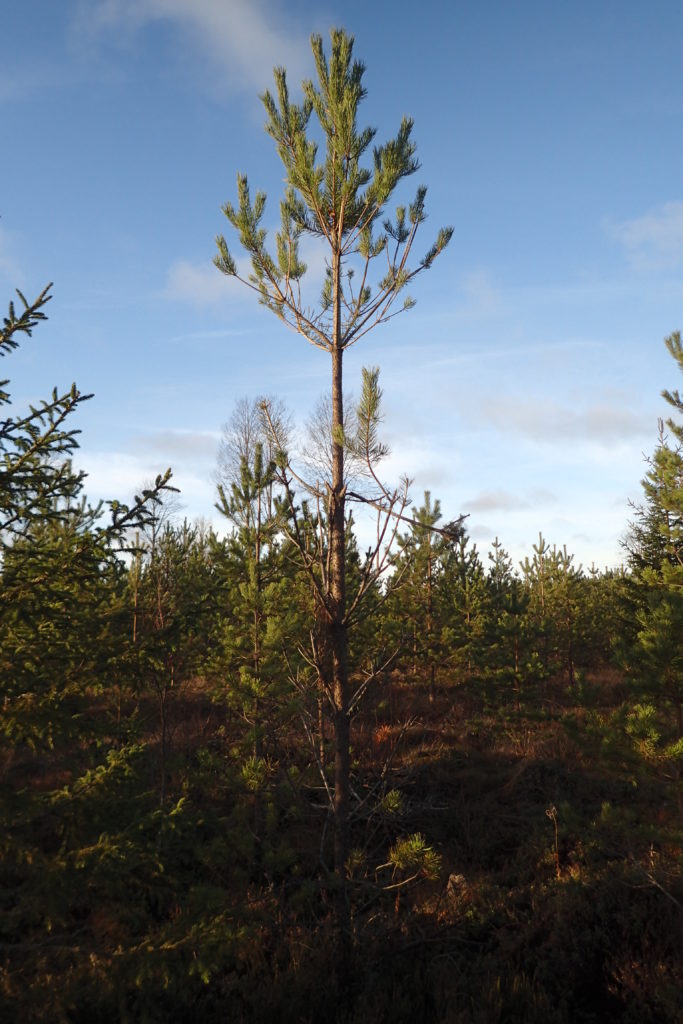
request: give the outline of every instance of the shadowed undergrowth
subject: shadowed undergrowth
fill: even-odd
[[[111,749],[105,766],[66,778],[57,752],[32,764],[27,750],[5,769],[16,806],[2,867],[2,997],[6,1019],[33,1021],[171,1021],[314,1022],[336,1016],[350,1022],[677,1021],[682,1013],[680,952],[683,929],[679,785],[666,768],[635,757],[603,705],[603,737],[576,730],[576,720],[587,713],[561,692],[530,705],[527,714],[491,707],[474,685],[443,687],[432,704],[419,684],[397,682],[355,722],[352,900],[353,974],[343,1001],[335,994],[331,895],[324,867],[328,841],[323,783],[296,731],[283,732],[280,758],[249,774],[231,744],[230,721],[211,707],[199,682],[188,688],[174,710],[168,804],[161,808],[153,793],[158,744],[143,701],[137,743]],[[404,843],[418,836],[409,857]],[[606,703],[616,690],[605,686]]]

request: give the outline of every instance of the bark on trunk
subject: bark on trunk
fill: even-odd
[[[348,672],[348,644],[345,618],[346,604],[345,553],[345,500],[343,447],[333,440],[332,482],[329,505],[330,574],[329,581],[330,610],[328,626],[329,648],[331,655],[332,685],[334,704],[335,777],[334,815],[335,819],[335,870],[343,886],[344,868],[348,853],[348,802],[350,762],[349,755]],[[342,364],[342,350],[338,346],[332,352],[333,368],[332,395],[334,429],[343,428]]]
[[[435,670],[433,646],[433,597],[432,574],[432,560],[431,535],[429,532],[427,536],[428,552],[427,577],[427,592],[428,596],[427,619],[427,639],[429,646],[430,671],[429,694],[429,701],[430,705],[434,705],[435,701]]]
[[[334,312],[332,358],[332,477],[329,495],[328,522],[329,557],[328,612],[325,627],[330,655],[334,711],[333,715],[335,775],[334,784],[334,845],[336,961],[337,1000],[348,995],[350,965],[350,934],[346,876],[346,866],[349,848],[350,724],[349,714],[348,641],[346,619],[346,571],[344,451],[340,436],[344,426],[343,403],[343,349],[341,343],[340,260],[337,254],[333,262],[333,308]]]

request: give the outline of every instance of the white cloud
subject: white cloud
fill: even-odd
[[[464,502],[463,507],[469,512],[496,511],[513,511],[527,509],[534,509],[556,503],[558,499],[552,492],[546,489],[538,488],[532,490],[524,497],[501,488],[482,490],[474,497]]]
[[[201,306],[214,304],[228,300],[232,301],[248,291],[240,282],[223,274],[209,261],[198,264],[183,260],[178,260],[173,263],[168,272],[164,295],[169,298],[188,301]]]
[[[13,234],[6,229],[0,226],[0,276],[7,278],[11,288],[22,287],[23,276],[15,250],[16,247]]]
[[[199,306],[212,305],[228,300],[232,303],[239,299],[248,301],[256,308],[258,296],[243,283],[252,275],[251,260],[246,256],[236,259],[237,269],[241,279],[225,276],[209,259],[198,264],[187,260],[176,260],[168,270],[164,297],[189,301]],[[317,239],[304,237],[301,242],[300,257],[309,269],[301,282],[301,300],[304,307],[316,301],[324,282],[326,249],[325,243]],[[239,251],[239,243],[230,247],[233,253]],[[270,250],[275,251],[274,236]]]
[[[506,432],[515,432],[536,441],[553,444],[559,441],[583,441],[601,446],[611,446],[648,435],[652,430],[648,419],[635,414],[628,408],[606,404],[596,404],[584,409],[576,409],[548,401],[541,401],[531,398],[524,402],[499,399],[486,401],[480,406],[481,416],[494,426]]]
[[[329,255],[329,246],[325,240],[307,235],[303,235],[300,241],[299,257],[308,269],[301,282],[304,304],[308,302],[317,303],[325,278],[326,260]]]
[[[467,519],[465,525],[468,535],[472,541],[482,541],[490,544],[496,536],[494,530],[490,527],[484,524],[480,524],[469,526]],[[480,550],[480,557],[482,553]]]
[[[85,491],[91,501],[116,499],[123,501],[130,500],[134,492],[140,488],[145,480],[155,479],[158,474],[166,469],[158,458],[142,457],[120,452],[99,452],[80,449],[75,460],[77,468],[86,471]]]
[[[656,270],[674,269],[683,265],[683,201],[672,201],[655,208],[642,216],[607,226],[608,231],[623,246],[630,261],[637,269]]]
[[[17,61],[14,65],[7,63],[0,70],[0,103],[22,101],[38,92],[44,92],[46,88],[53,88],[58,81],[64,77],[63,72],[45,66],[39,67],[22,61]]]
[[[152,481],[167,468],[169,459],[148,446],[143,454],[132,454],[128,452],[103,452],[80,449],[75,460],[77,468],[86,471],[85,492],[91,502],[115,499],[129,503],[147,482]],[[191,520],[202,516],[214,506],[215,494],[210,472],[194,471],[186,465],[172,465],[173,473],[171,484],[180,490],[178,498],[182,514]]]
[[[291,14],[283,4],[253,0],[101,0],[95,4],[82,5],[75,24],[78,32],[96,37],[106,32],[111,37],[112,31],[127,35],[155,22],[170,22],[191,35],[198,46],[217,66],[231,87],[236,89],[261,90],[272,83],[272,68],[277,65],[285,66],[293,83],[299,81],[310,68],[310,53],[306,33],[293,31],[291,27]],[[184,46],[186,37],[178,37]]]
[[[380,465],[379,477],[394,486],[406,475],[412,482],[411,493],[414,500],[421,504],[423,491],[446,487],[453,482],[459,462],[458,455],[440,454],[428,436],[420,436],[406,432],[396,433],[387,429],[380,435],[390,446],[390,454]]]
[[[534,488],[528,492],[529,504],[533,507],[558,503],[558,496],[553,492],[545,488]]]
[[[191,331],[171,336],[164,339],[167,343],[190,342],[197,342],[206,341],[211,342],[217,339],[241,336],[246,332],[229,329],[215,329],[213,330],[203,330]]]
[[[502,489],[482,491],[474,497],[464,502],[464,507],[470,512],[476,512],[496,510],[504,510],[508,511],[518,509],[529,508],[529,503],[520,497]]]
[[[215,461],[220,436],[218,432],[205,431],[161,430],[140,435],[135,438],[135,445],[148,453],[156,453],[171,460],[172,465],[179,461],[188,461],[192,463],[209,460]]]
[[[489,274],[484,270],[476,270],[462,276],[458,290],[464,301],[464,305],[456,308],[456,315],[468,318],[484,318],[500,312],[502,304],[502,295],[500,291],[494,284]]]

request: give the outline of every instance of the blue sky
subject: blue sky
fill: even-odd
[[[517,560],[528,554],[540,531],[587,566],[619,563],[622,533],[665,407],[659,391],[679,381],[661,339],[683,324],[683,73],[680,68],[683,7],[677,2],[471,3],[375,3],[293,0],[24,0],[3,10],[5,54],[0,72],[0,114],[4,150],[0,180],[0,286],[7,302],[16,286],[32,295],[54,279],[50,320],[3,365],[17,409],[73,381],[96,397],[78,413],[82,436],[78,463],[89,472],[88,495],[121,498],[171,464],[187,515],[213,517],[215,453],[222,426],[241,396],[279,395],[302,423],[327,386],[329,358],[292,334],[212,266],[215,234],[230,231],[219,206],[234,197],[237,170],[269,194],[268,225],[277,226],[282,174],[257,95],[272,84],[272,66],[285,65],[292,90],[313,71],[308,37],[338,24],[356,35],[355,53],[367,65],[361,123],[377,126],[379,141],[394,135],[403,113],[413,115],[421,169],[400,198],[409,199],[419,181],[428,185],[428,213],[420,248],[427,249],[439,225],[456,228],[448,250],[414,286],[417,307],[373,333],[348,354],[346,381],[357,389],[362,365],[380,365],[385,398],[385,433],[393,451],[384,476],[411,475],[416,504],[429,488],[448,519],[468,512],[470,532],[483,553],[496,534]]]

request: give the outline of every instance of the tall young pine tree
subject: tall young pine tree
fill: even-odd
[[[274,139],[284,170],[286,189],[280,205],[281,223],[273,249],[267,248],[267,231],[261,226],[267,197],[259,191],[252,200],[246,176],[237,175],[238,204],[225,203],[223,210],[250,259],[251,273],[243,278],[223,236],[217,238],[216,266],[225,274],[239,278],[257,293],[260,301],[288,326],[331,358],[332,442],[331,474],[324,485],[328,554],[317,573],[321,623],[329,655],[329,678],[324,680],[332,703],[335,750],[335,873],[342,893],[348,848],[350,704],[348,641],[351,602],[347,595],[346,553],[347,487],[344,462],[352,447],[344,432],[343,362],[346,351],[374,328],[414,303],[405,290],[416,275],[429,268],[450,240],[452,228],[440,229],[433,245],[414,263],[408,262],[417,232],[425,217],[426,188],[420,185],[410,206],[399,205],[392,220],[384,212],[400,181],[418,170],[411,119],[404,118],[395,138],[371,149],[376,130],[357,126],[359,107],[366,94],[363,84],[364,65],[353,57],[354,38],[341,29],[332,29],[329,60],[319,35],[311,37],[317,80],[303,82],[303,102],[291,102],[284,68],[274,69],[276,96],[267,91],[262,98],[267,114],[266,131]],[[303,301],[300,286],[307,268],[300,258],[299,243],[305,235],[326,242],[326,276],[319,304],[312,309]],[[364,436],[355,440],[362,445],[368,462],[383,452],[373,436],[378,417],[379,389],[376,373],[365,374],[364,395],[367,413]],[[308,130],[313,114],[320,132]],[[321,155],[315,136],[322,139]]]

